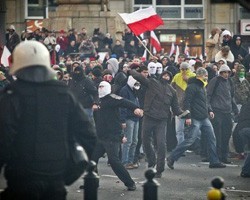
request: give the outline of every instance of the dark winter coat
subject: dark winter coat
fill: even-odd
[[[235,102],[234,95],[235,91],[232,83],[229,82],[232,80],[226,79],[220,76],[217,76],[210,80],[210,81],[207,87],[207,93],[208,103],[211,109],[216,112],[226,113],[230,113],[235,112],[233,113],[238,114],[238,110],[237,106]]]
[[[244,147],[243,142],[240,135],[239,136],[239,131],[243,129],[244,128],[250,128],[250,100],[248,100],[248,102],[244,105],[242,107],[239,115],[238,122],[238,123],[235,128],[233,134],[233,140],[235,147],[236,151],[239,153],[245,152],[244,151]]]
[[[166,120],[169,116],[170,118],[170,107],[171,109],[175,115],[180,115],[182,112],[179,107],[176,92],[171,85],[167,84],[165,84],[159,80],[158,80],[154,78],[146,78],[142,75],[134,70],[130,70],[130,75],[131,75],[138,81],[143,85],[147,87],[147,90],[145,95],[144,108],[144,115],[158,120]]]
[[[8,34],[10,33],[6,34],[6,45],[9,51],[12,52],[13,52],[14,48],[20,43],[20,38],[19,36],[15,31],[12,35]]]
[[[70,80],[69,85],[69,87],[73,93],[77,98],[84,108],[92,108],[93,104],[98,104],[98,92],[96,87],[92,80],[85,76],[84,76],[82,80],[73,80],[75,79]]]
[[[235,59],[238,59],[238,56],[240,56],[244,59],[248,54],[247,50],[243,47],[242,48],[241,42],[239,46],[237,45],[236,44],[236,38],[241,36],[237,35],[234,35],[233,38],[231,47],[231,51],[233,54]]]
[[[206,90],[204,87],[204,83],[200,80],[195,77],[193,77],[188,80],[188,85],[186,90],[185,91],[183,106],[184,111],[185,110],[189,110],[190,112],[190,117],[197,120],[204,120],[202,119],[208,118],[208,113],[210,110],[208,111],[208,107],[207,100]]]
[[[132,90],[129,85],[126,84],[121,90],[120,92],[120,96],[128,100],[129,100],[139,107],[140,107],[138,98],[135,92],[137,91]],[[125,108],[123,108],[119,111],[121,111],[121,116],[120,114],[121,120],[121,122],[124,123],[129,119],[135,122],[139,121],[139,119],[134,113],[134,112]]]
[[[21,180],[25,179],[29,180],[34,179],[49,179],[53,180],[57,179],[61,180],[63,174],[65,169],[65,164],[68,157],[68,147],[69,135],[73,135],[77,138],[79,143],[81,143],[90,157],[95,145],[96,139],[94,127],[91,123],[80,105],[64,83],[54,80],[39,83],[17,80],[7,87],[0,102],[0,139],[0,170],[2,164],[6,163],[5,174],[7,180],[12,178]]]
[[[126,108],[132,111],[139,107],[130,101],[119,96],[114,94],[111,94],[99,99],[101,100],[100,101],[99,107],[101,108],[97,111],[96,120],[96,127],[98,138],[101,140],[112,141],[116,141],[120,142],[122,137],[122,130],[120,116],[119,108]]]
[[[124,56],[124,49],[122,45],[114,45],[113,50],[112,48],[112,53],[115,54],[116,54],[118,60],[119,58]]]

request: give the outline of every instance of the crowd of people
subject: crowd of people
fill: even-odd
[[[192,150],[199,154],[203,162],[209,162],[209,168],[222,168],[231,163],[232,150],[241,159],[246,158],[241,174],[242,177],[250,177],[250,156],[244,153],[244,142],[248,141],[246,147],[250,148],[249,142],[250,116],[243,112],[249,112],[250,98],[250,54],[242,45],[242,37],[238,35],[231,36],[230,31],[214,28],[211,32],[210,38],[206,40],[206,56],[204,60],[188,57],[184,54],[173,55],[171,59],[167,53],[151,55],[148,59],[141,59],[145,48],[129,29],[125,30],[122,41],[117,39],[114,44],[110,33],[103,34],[97,27],[90,37],[84,27],[79,34],[72,29],[67,32],[61,29],[58,36],[53,32],[46,30],[37,30],[32,33],[26,31],[21,36],[20,41],[15,31],[15,27],[11,25],[6,36],[8,49],[15,54],[15,46],[22,40],[27,40],[39,42],[45,46],[50,54],[50,69],[57,75],[53,78],[64,84],[77,100],[87,115],[91,123],[95,125],[98,141],[93,152],[89,153],[90,158],[96,162],[107,152],[108,163],[116,174],[129,190],[135,190],[136,187],[127,170],[135,169],[140,167],[140,159],[145,155],[149,168],[155,167],[157,172],[155,177],[160,179],[165,168],[165,161],[169,168],[174,169],[175,161],[185,155],[186,150]],[[12,67],[8,68],[1,67],[0,78],[0,86],[3,91],[19,79],[29,82],[42,83],[51,80],[51,72],[47,76],[40,68],[43,64],[34,62],[29,65],[35,67],[44,77],[29,70],[12,72]],[[233,138],[235,150],[229,149],[231,138]],[[105,56],[101,59],[98,52],[105,52]],[[177,56],[177,62],[174,62],[173,56]],[[169,155],[166,162],[166,156],[167,151]],[[54,106],[58,109],[61,106]]]

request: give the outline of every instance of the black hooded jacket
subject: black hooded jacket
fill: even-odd
[[[179,106],[177,99],[176,91],[174,89],[171,85],[155,78],[146,78],[142,75],[134,70],[130,70],[129,72],[133,77],[134,78],[147,88],[146,91],[144,105],[144,115],[158,120],[165,120],[169,118],[170,116],[170,107],[172,112],[176,115],[181,115],[182,111]]]
[[[241,36],[239,35],[234,35],[233,38],[231,48],[231,50],[233,54],[235,59],[239,59],[239,55],[244,59],[248,53],[246,49],[242,47],[242,40],[239,46],[237,45],[236,44],[236,40],[239,36],[241,39]]]
[[[79,71],[79,74],[73,73],[73,78],[69,83],[69,87],[73,93],[77,98],[83,106],[85,108],[92,108],[93,104],[97,104],[99,100],[98,99],[98,92],[96,87],[93,81],[84,75],[84,71],[83,71],[82,67],[76,67],[74,71]]]
[[[74,135],[79,143],[84,147],[88,155],[90,156],[95,145],[96,139],[94,127],[78,102],[68,88],[64,83],[53,79],[53,74],[49,74],[49,71],[43,70],[47,68],[35,67],[31,67],[21,70],[17,73],[18,80],[10,84],[5,90],[1,97],[0,104],[0,160],[0,171],[3,164],[6,164],[5,173],[5,177],[8,179],[30,180],[35,179],[37,180],[46,179],[54,180],[61,179],[65,169],[65,165],[68,154],[68,139],[70,135]],[[33,81],[30,75],[33,74]]]
[[[202,120],[206,118],[208,118],[208,112],[212,111],[208,109],[207,99],[206,90],[203,82],[195,77],[193,77],[188,80],[188,85],[186,91],[185,89],[185,93],[183,105],[184,110],[189,110],[190,112],[189,118],[190,117],[197,120]]]

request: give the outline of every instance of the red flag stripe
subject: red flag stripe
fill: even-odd
[[[151,36],[150,38],[150,42],[153,47],[157,50],[157,52],[161,50],[161,46],[159,41],[157,37],[154,32],[155,31],[151,31],[150,37]]]
[[[163,22],[161,18],[157,15],[154,15],[150,17],[130,24],[127,24],[128,26],[135,35],[139,35],[144,32],[153,30],[158,27],[158,26],[163,24]]]

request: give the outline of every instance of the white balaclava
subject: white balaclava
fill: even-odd
[[[162,75],[163,69],[163,65],[161,63],[157,62],[156,64],[156,68],[157,72],[156,73],[160,75],[161,73]]]
[[[106,81],[102,81],[99,85],[98,90],[99,98],[102,98],[111,93],[111,85]]]
[[[131,89],[135,89],[136,90],[140,89],[140,85],[138,81],[136,80],[131,76],[129,76],[127,82],[127,83]]]
[[[151,61],[148,65],[148,71],[150,75],[152,75],[156,74],[156,66],[157,68],[156,63],[152,62]]]

